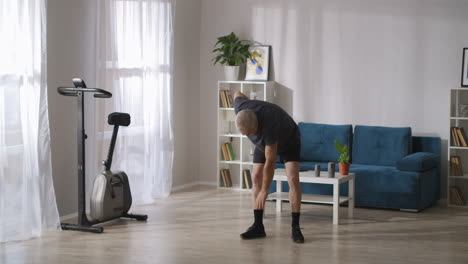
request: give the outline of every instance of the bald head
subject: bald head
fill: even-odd
[[[248,136],[256,133],[257,129],[258,123],[256,115],[252,110],[247,109],[239,112],[238,113],[236,119],[236,123],[237,127],[241,133],[241,134],[246,135]]]

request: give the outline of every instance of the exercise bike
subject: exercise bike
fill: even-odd
[[[102,233],[105,229],[100,226],[92,226],[96,224],[119,218],[126,218],[135,219],[138,221],[147,221],[147,215],[130,214],[129,212],[132,202],[132,198],[128,178],[124,171],[113,172],[110,170],[119,126],[129,126],[131,122],[129,113],[111,113],[108,117],[108,124],[114,126],[107,159],[103,161],[104,171],[96,177],[93,186],[90,201],[90,218],[86,215],[85,166],[85,141],[87,137],[84,127],[84,93],[93,93],[95,98],[112,98],[112,93],[98,88],[88,88],[82,79],[74,78],[73,81],[75,87],[57,87],[58,93],[65,96],[72,96],[77,97],[78,107],[77,131],[78,137],[78,224],[73,224],[61,223],[62,230],[70,230]]]

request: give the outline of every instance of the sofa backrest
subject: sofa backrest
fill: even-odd
[[[389,127],[367,126],[357,125],[354,130],[354,135],[352,155],[352,163],[359,164],[374,165],[395,166],[397,161],[410,154],[412,146],[411,127]]]
[[[300,156],[302,160],[308,161],[337,162],[339,154],[335,147],[334,140],[336,140],[341,144],[347,144],[351,150],[352,138],[352,125],[333,125],[301,122],[298,124],[301,135],[301,151]]]

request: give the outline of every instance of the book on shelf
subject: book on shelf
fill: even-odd
[[[454,130],[452,126],[450,129],[450,133],[451,143],[450,145],[452,146],[456,146],[455,136],[454,135]]]
[[[457,173],[457,172],[455,160],[454,156],[451,156],[450,159],[450,175],[455,176],[458,176],[456,175]]]
[[[252,183],[250,171],[249,169],[245,169],[244,171],[243,169],[243,188],[247,189],[251,189],[252,187]]]
[[[220,172],[221,178],[223,183],[223,187],[232,187],[232,181],[229,169],[221,169]]]
[[[230,175],[230,170],[226,170],[228,180],[229,186],[227,187],[232,187],[233,186],[232,182],[231,173]]]
[[[222,187],[226,187],[227,183],[226,182],[226,178],[224,173],[224,169],[221,169],[220,172],[220,176],[222,184]]]
[[[463,176],[463,172],[461,158],[459,156],[455,156],[456,168],[457,172],[457,176]]]
[[[468,144],[468,138],[465,132],[463,127],[459,127],[460,132],[461,130],[462,137],[467,144]]]
[[[229,151],[229,153],[231,160],[235,160],[236,158],[233,148],[231,143],[226,143]]]
[[[235,160],[236,156],[231,143],[223,143],[221,146],[223,157],[223,159],[227,161],[231,161]]]
[[[231,154],[230,156],[230,152],[229,148],[228,143],[225,143],[223,144],[226,152],[227,158],[227,160],[231,161],[233,160]]]
[[[221,107],[226,108],[228,107],[228,103],[226,95],[225,90],[220,90],[220,97]]]
[[[233,160],[235,160],[234,150],[232,150],[232,146],[231,143],[225,143],[221,144],[221,150],[223,154],[223,159],[228,161]]]
[[[460,145],[459,140],[458,142],[458,137],[456,133],[455,127],[451,127],[451,138],[452,146],[454,146],[459,147]]]
[[[451,176],[463,176],[463,173],[462,164],[461,160],[459,156],[451,156],[450,159],[450,164]]]
[[[233,99],[232,92],[229,90],[220,90],[220,106],[224,108],[233,108]]]
[[[225,144],[221,144],[221,150],[223,158],[223,160],[227,161],[231,160],[229,158],[229,155],[226,148]]]
[[[464,130],[463,127],[451,127],[451,144],[452,146],[461,147],[468,147],[468,139]]]
[[[222,169],[221,171],[223,178],[223,187],[228,187],[229,183],[227,178],[226,169]]]
[[[462,147],[466,147],[468,146],[467,143],[468,140],[465,140],[465,139],[462,134],[461,129],[458,127],[454,128],[456,129],[457,135],[459,139],[460,144]]]
[[[223,107],[222,95],[222,91],[220,89],[219,94],[219,107]]]
[[[232,92],[230,90],[226,90],[225,93],[227,98],[228,106],[229,108],[233,108],[234,107],[233,98]]]
[[[449,190],[450,194],[450,200],[453,204],[461,206],[463,206],[466,204],[464,200],[463,196],[460,190],[455,186],[451,186]]]
[[[222,90],[220,90],[219,93],[219,103],[220,101],[219,105],[220,107],[224,107],[224,102],[222,92]]]
[[[224,143],[223,145],[226,153],[226,160],[231,161],[233,160],[231,154],[230,156],[230,152],[229,148],[228,143]]]

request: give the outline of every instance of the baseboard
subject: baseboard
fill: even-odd
[[[78,213],[72,213],[74,214],[70,214],[63,216],[60,217],[60,222],[61,222],[71,219],[76,218],[78,217]]]
[[[437,201],[436,204],[436,205],[441,206],[447,206],[448,204],[447,199],[441,199]]]
[[[172,192],[180,191],[181,190],[192,187],[198,185],[198,183],[196,182],[192,182],[192,183],[180,185],[176,186],[172,188]]]
[[[212,181],[198,181],[197,183],[201,185],[204,185],[217,186],[217,183]]]
[[[201,181],[198,181],[194,182],[186,184],[176,186],[172,188],[172,192],[174,192],[189,188],[198,185],[206,185],[215,186],[218,184],[215,182]]]

